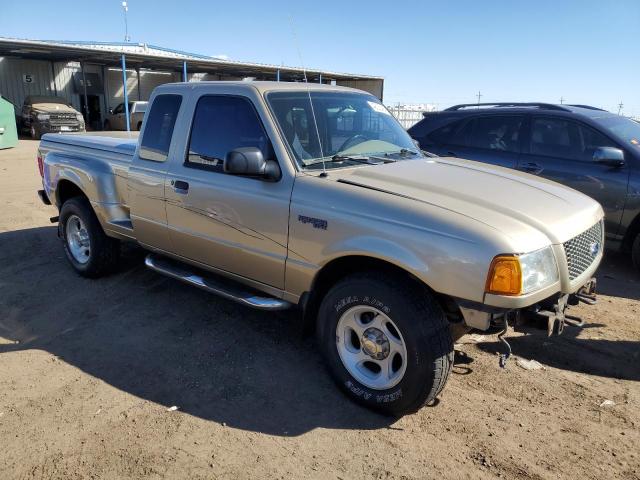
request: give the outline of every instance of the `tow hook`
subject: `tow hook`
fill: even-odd
[[[547,310],[541,310],[537,312],[540,315],[547,317],[547,330],[548,336],[551,336],[555,331],[559,336],[563,331],[566,318],[565,311],[567,307],[569,296],[565,294],[559,297],[553,306],[554,310],[553,311]]]
[[[585,303],[589,305],[594,305],[597,303],[596,292],[596,279],[592,278],[589,282],[582,287],[573,295],[575,298],[575,303],[569,301],[570,305],[571,304],[577,305],[579,301]]]

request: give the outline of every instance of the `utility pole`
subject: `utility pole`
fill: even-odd
[[[128,34],[128,23],[127,16],[128,8],[127,1],[122,1],[123,12],[124,16],[125,30],[125,35],[124,39],[125,43],[130,41],[130,37]]]
[[[622,100],[618,105],[619,109],[618,111],[618,115],[620,115],[624,105],[623,106]]]
[[[564,101],[564,99],[561,95],[560,102],[561,106],[562,105]]]
[[[477,95],[478,102],[477,100],[478,108],[479,108],[480,101],[482,96],[481,92],[479,91]]]

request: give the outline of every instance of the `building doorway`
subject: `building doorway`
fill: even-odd
[[[85,107],[85,99],[84,95],[80,95],[80,99],[81,113],[85,119],[85,123],[87,130],[102,130],[102,117],[100,95],[87,95],[87,102],[88,108]]]

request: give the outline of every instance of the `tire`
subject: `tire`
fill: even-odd
[[[632,244],[631,250],[631,254],[632,262],[636,270],[640,271],[640,232],[636,234],[636,235]]]
[[[141,130],[142,122],[138,122],[136,126],[136,131],[140,131]]]
[[[112,272],[117,266],[120,254],[119,241],[106,236],[95,214],[88,201],[83,197],[74,197],[65,202],[60,211],[60,231],[66,256],[74,269],[82,276],[90,278],[96,278]]]
[[[32,125],[30,128],[30,137],[35,140],[40,140],[41,138],[41,134],[39,130],[36,126]]]
[[[106,131],[111,130],[111,126],[110,121],[106,120],[104,123],[104,130]]]
[[[388,415],[399,416],[414,412],[426,404],[433,402],[444,387],[453,366],[453,345],[449,324],[442,309],[427,289],[402,278],[377,272],[368,272],[348,276],[335,285],[324,298],[319,309],[317,329],[318,341],[332,377],[347,395],[360,404]],[[374,312],[373,320],[363,325],[358,322],[363,319],[368,320],[368,308]],[[350,326],[351,318],[358,318],[357,334]],[[382,361],[369,356],[371,352],[381,357],[385,356],[385,347],[388,356]],[[359,360],[349,366],[354,351]],[[380,367],[380,372],[376,374],[377,367],[372,369],[376,364]],[[393,351],[403,345],[404,351]],[[384,377],[383,371],[394,372]],[[379,350],[366,349],[372,345]],[[390,351],[385,344],[391,345]]]

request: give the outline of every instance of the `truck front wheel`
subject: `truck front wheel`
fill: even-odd
[[[386,414],[398,416],[413,412],[435,399],[445,385],[453,364],[453,345],[448,323],[442,309],[427,290],[407,280],[372,272],[348,276],[334,286],[325,297],[320,307],[317,328],[319,343],[332,375],[340,387],[355,401]]]
[[[106,236],[99,222],[88,201],[82,197],[74,197],[65,202],[60,211],[60,231],[67,258],[75,270],[81,275],[86,277],[95,278],[113,271],[117,264],[120,250],[118,241]]]

